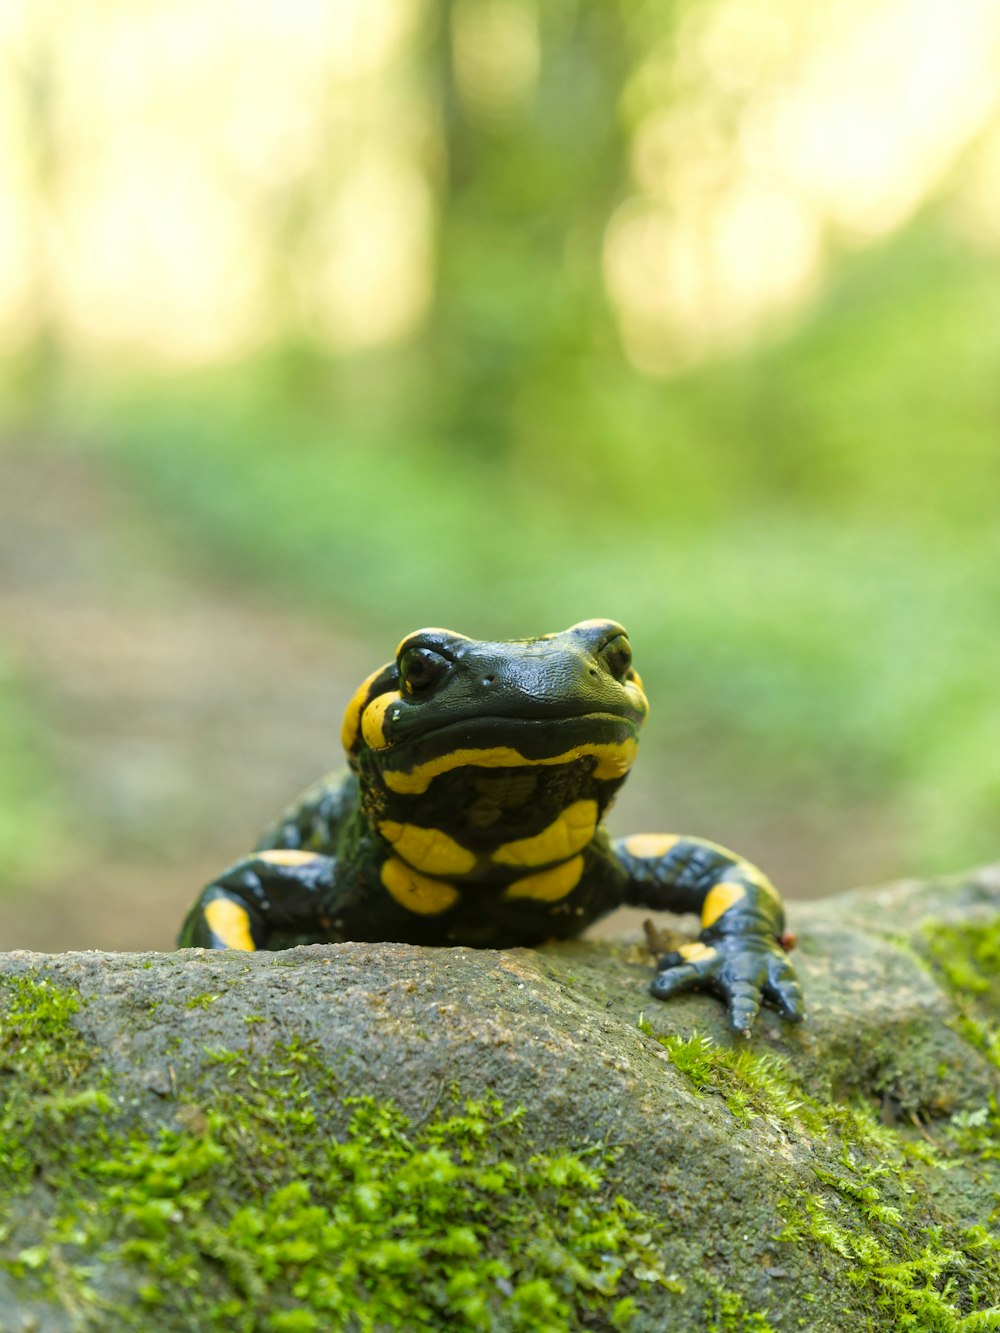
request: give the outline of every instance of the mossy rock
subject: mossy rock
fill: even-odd
[[[765,1012],[751,1043],[730,1036],[717,1000],[695,994],[662,1005],[646,994],[651,962],[637,942],[575,942],[537,951],[429,950],[394,944],[315,946],[256,956],[233,953],[0,955],[0,1331],[152,1328],[158,1330],[522,1329],[755,1330],[1000,1329],[1000,873],[996,868],[943,883],[898,885],[792,909],[809,1020],[798,1029]]]

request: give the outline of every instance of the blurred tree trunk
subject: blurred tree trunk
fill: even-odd
[[[619,98],[630,68],[624,9],[606,0],[536,4],[534,0],[490,0],[473,6],[466,0],[444,0],[434,38],[444,156],[441,191],[435,302],[424,347],[434,427],[450,441],[483,454],[509,454],[538,430],[544,438],[549,406],[560,400],[559,415],[565,421],[566,395],[574,395],[588,350],[614,336],[600,277],[603,233],[626,179],[625,145],[619,119]],[[537,71],[520,99],[503,96],[518,72],[503,68],[505,24],[509,61],[532,59],[524,44],[537,40]],[[463,45],[463,25],[491,11],[499,28]],[[478,52],[482,66],[469,69],[469,48]]]
[[[58,221],[62,177],[58,119],[57,27],[54,6],[39,0],[30,8],[22,57],[14,56],[11,84],[19,98],[23,124],[22,141],[27,158],[30,186],[31,243],[26,326],[21,349],[13,370],[19,397],[32,418],[44,418],[55,397],[61,372],[63,350],[51,268],[52,233]]]

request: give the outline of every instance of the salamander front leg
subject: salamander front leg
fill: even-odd
[[[783,947],[784,911],[779,895],[765,875],[744,859],[707,841],[670,835],[639,835],[616,841],[614,851],[629,880],[626,902],[659,910],[700,913],[702,929],[698,940],[662,957],[650,989],[654,996],[665,999],[687,989],[709,989],[720,995],[726,1004],[732,1029],[747,1036],[763,1002],[771,1003],[790,1021],[800,1021],[804,1015],[801,993],[794,969]]]
[[[273,850],[254,853],[226,870],[203,890],[186,918],[178,940],[179,947],[230,948],[249,951],[265,948],[271,932],[295,930],[323,935],[322,904],[330,899],[337,863],[335,858],[298,850]]]

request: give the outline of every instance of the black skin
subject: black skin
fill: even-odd
[[[383,941],[506,948],[571,937],[620,904],[702,914],[700,940],[661,958],[650,991],[659,999],[696,987],[721,996],[734,1031],[747,1035],[763,1002],[794,1022],[803,1015],[800,988],[782,943],[785,919],[780,899],[765,876],[742,858],[701,839],[663,835],[611,840],[599,822],[627,773],[647,706],[623,628],[612,621],[588,621],[557,634],[516,642],[478,642],[442,629],[420,630],[401,642],[396,658],[360,686],[345,716],[344,737],[351,773],[321,782],[294,804],[252,852],[204,888],[182,927],[179,945],[269,950],[304,942]]]

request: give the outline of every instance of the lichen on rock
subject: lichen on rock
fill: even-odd
[[[0,1329],[21,1333],[87,1329],[226,1329],[289,1333],[323,1329],[674,1330],[1000,1329],[1000,876],[995,869],[937,885],[902,885],[792,909],[810,1020],[798,1030],[765,1013],[750,1044],[731,1037],[716,1000],[694,994],[663,1005],[645,995],[650,963],[637,942],[572,942],[537,951],[426,950],[397,944],[314,946],[274,953],[0,955]]]

